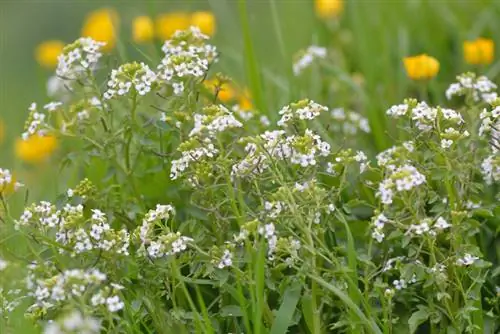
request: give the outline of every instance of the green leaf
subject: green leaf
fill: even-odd
[[[273,334],[285,334],[288,328],[291,324],[292,319],[298,302],[301,295],[302,287],[297,283],[293,285],[288,287],[284,294],[283,300],[274,320],[270,333]]]
[[[240,306],[236,305],[227,305],[223,307],[222,307],[219,313],[221,317],[240,317],[242,316],[242,312]]]
[[[414,333],[422,323],[424,323],[428,319],[430,315],[429,310],[426,306],[420,305],[418,306],[419,310],[413,313],[409,319],[408,321],[410,334]]]

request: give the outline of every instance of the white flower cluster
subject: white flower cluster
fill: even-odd
[[[65,246],[58,249],[63,254],[68,247],[72,249],[71,254],[72,256],[96,249],[117,254],[129,255],[128,251],[130,240],[130,236],[127,230],[123,229],[119,231],[112,229],[104,213],[97,209],[92,209],[92,217],[89,219],[84,216],[83,207],[81,204],[74,206],[67,204],[59,211],[51,202],[43,201],[25,209],[22,215],[15,223],[16,229],[27,226],[45,231],[55,231],[55,242]]]
[[[363,151],[357,151],[355,155],[350,148],[339,152],[335,158],[335,162],[328,162],[326,172],[334,176],[338,175],[337,170],[339,167],[342,168],[348,163],[354,161],[360,164],[360,173],[364,173],[367,169],[369,165],[368,159],[366,155]]]
[[[446,91],[446,96],[448,100],[455,96],[462,96],[468,94],[472,94],[473,99],[477,102],[479,101],[483,101],[487,103],[491,103],[497,99],[498,95],[495,91],[497,87],[494,83],[484,76],[476,77],[476,75],[472,73],[465,73],[457,76],[457,83],[452,83]]]
[[[0,193],[2,193],[2,191],[12,183],[13,179],[11,172],[7,169],[4,169],[0,168]]]
[[[19,306],[24,298],[24,296],[20,296],[21,292],[21,289],[13,289],[5,291],[1,286],[0,289],[0,315],[3,316],[10,314]]]
[[[51,321],[46,325],[44,329],[43,334],[99,334],[101,331],[101,324],[99,320],[95,318],[83,315],[80,311],[75,310],[70,313],[65,315],[62,317],[57,319],[57,321]]]
[[[162,221],[168,220],[175,212],[174,208],[170,205],[160,205],[158,204],[154,210],[150,210],[145,216],[141,225],[136,232],[139,236],[141,240],[141,245],[140,254],[149,256],[151,258],[158,258],[180,253],[187,249],[187,243],[193,240],[193,239],[183,236],[179,232],[175,233],[168,231],[163,232],[166,228],[162,229],[162,233],[156,234],[154,230],[154,226],[163,226]]]
[[[411,141],[408,141],[399,146],[394,146],[386,150],[379,153],[376,157],[378,166],[387,168],[391,170],[395,168],[395,164],[401,163],[407,160],[408,153],[412,153],[414,150],[414,143]]]
[[[409,226],[408,233],[416,236],[425,235],[427,234],[431,236],[435,236],[439,232],[441,232],[451,227],[451,225],[442,217],[438,217],[434,223],[434,225],[432,219],[428,218],[422,219],[419,224],[413,224]]]
[[[75,80],[84,77],[87,73],[87,71],[94,69],[102,55],[100,49],[107,43],[96,41],[89,37],[82,37],[68,45],[63,49],[63,53],[58,58],[58,63],[56,71],[57,76],[66,80]]]
[[[303,100],[286,106],[284,106],[279,112],[281,119],[277,123],[278,126],[283,127],[287,127],[289,122],[297,120],[311,120],[319,116],[323,112],[327,112],[328,108],[317,103],[311,100]]]
[[[481,123],[479,130],[479,135],[484,136],[489,135],[490,147],[493,153],[497,153],[500,149],[500,106],[497,106],[491,110],[491,112],[484,108],[480,115]]]
[[[481,171],[483,175],[483,178],[489,186],[495,182],[500,182],[500,157],[498,154],[494,154],[487,157],[481,164]]]
[[[122,96],[128,94],[131,89],[136,93],[142,96],[151,91],[151,87],[156,79],[156,74],[144,63],[133,62],[131,63],[121,65],[118,69],[113,69],[111,73],[110,79],[107,83],[108,89],[103,95],[104,99],[108,100],[111,99],[117,95]]]
[[[275,225],[272,223],[268,223],[263,226],[259,227],[258,232],[261,235],[267,240],[268,246],[268,259],[273,260],[274,256],[273,255],[276,249],[278,240],[276,233]]]
[[[425,176],[419,172],[416,168],[407,164],[402,166],[398,167],[391,171],[389,176],[380,183],[376,196],[380,198],[382,203],[387,205],[392,204],[395,193],[396,192],[408,191],[426,182]]]
[[[167,40],[161,48],[165,54],[158,68],[157,76],[160,81],[172,86],[175,95],[183,94],[186,81],[190,79],[202,78],[206,73],[210,63],[216,61],[217,57],[217,52],[214,46],[205,43],[208,37],[200,32],[197,27],[190,27],[188,30],[176,32],[171,40]]]
[[[148,243],[154,234],[154,226],[162,221],[166,221],[172,217],[175,213],[175,209],[170,205],[165,205],[157,204],[155,209],[149,210],[143,219],[142,224],[138,231],[140,239],[143,244]]]
[[[321,137],[313,132],[312,130],[306,129],[305,134],[301,136],[294,135],[290,136],[286,136],[286,132],[282,130],[266,131],[265,133],[253,138],[254,142],[248,144],[245,148],[247,155],[242,161],[232,166],[232,175],[242,177],[251,175],[261,173],[267,169],[269,165],[269,159],[275,159],[278,161],[286,161],[296,165],[303,167],[313,166],[317,164],[318,157],[327,157],[330,153],[330,145],[326,142],[321,140]]]
[[[407,288],[408,286],[408,284],[413,284],[417,282],[416,275],[413,275],[411,279],[408,281],[402,278],[400,278],[399,280],[395,280],[394,279],[393,284],[396,290],[402,290]]]
[[[340,132],[349,135],[353,135],[357,134],[359,130],[365,133],[370,133],[371,129],[367,118],[363,117],[358,113],[351,111],[345,111],[344,108],[334,108],[331,112],[331,117],[338,122],[333,123],[330,127],[331,127],[333,131]]]
[[[22,138],[25,140],[31,136],[36,134],[41,135],[45,135],[47,126],[46,120],[46,116],[44,113],[38,112],[37,107],[37,103],[33,102],[28,109],[29,113],[28,120],[25,127],[25,131],[22,135]]]
[[[217,268],[221,269],[232,266],[233,263],[232,258],[233,260],[233,255],[231,251],[227,249],[225,249],[223,254],[218,264],[217,263]]]
[[[77,269],[66,270],[44,279],[37,277],[34,270],[40,267],[35,264],[30,266],[30,272],[27,278],[27,288],[29,291],[28,295],[35,298],[35,303],[29,307],[28,311],[45,310],[51,309],[63,303],[74,299],[79,300],[93,293],[91,300],[92,306],[105,305],[110,312],[117,312],[123,308],[124,304],[116,292],[124,287],[112,283],[108,285],[105,284],[107,278],[105,274],[96,269],[87,270]],[[44,268],[45,273],[48,268]]]
[[[240,128],[244,125],[236,119],[233,114],[224,105],[213,105],[203,109],[203,113],[198,113],[194,114],[194,126],[189,135],[190,137],[197,136],[205,136],[212,139],[216,134],[232,128]]]
[[[469,266],[473,264],[478,260],[479,260],[479,257],[471,255],[472,254],[466,253],[465,253],[463,257],[459,258],[456,260],[456,264],[460,266]]]
[[[181,145],[180,149],[182,155],[180,158],[172,161],[171,164],[170,178],[173,180],[177,179],[193,162],[200,162],[204,158],[214,158],[219,152],[209,138],[205,138],[202,143],[195,141],[199,146],[197,147],[191,147],[188,149],[183,150]]]
[[[315,59],[324,59],[327,54],[326,48],[312,45],[305,50],[300,51],[295,58],[296,59],[293,65],[293,71],[296,76],[300,75],[303,71],[311,65]]]
[[[396,105],[387,110],[387,114],[396,118],[408,115],[415,124],[418,129],[425,132],[435,129],[442,130],[439,134],[440,142],[442,148],[445,149],[449,148],[458,139],[469,137],[469,133],[466,129],[462,132],[457,129],[464,123],[462,115],[455,110],[438,107],[431,107],[424,102],[417,103],[413,100],[409,100],[407,104]]]
[[[372,229],[373,227],[372,234],[372,238],[376,240],[379,244],[380,243],[384,240],[385,236],[383,230],[386,223],[389,222],[388,218],[382,213],[381,213],[376,216],[373,217],[372,222]]]

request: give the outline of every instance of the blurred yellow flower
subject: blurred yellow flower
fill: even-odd
[[[173,34],[178,30],[183,30],[188,29],[191,23],[190,20],[190,14],[183,12],[175,12],[171,13],[160,14],[157,18],[155,23],[157,36],[162,40],[170,39]]]
[[[138,16],[133,21],[132,28],[133,40],[137,43],[142,43],[151,41],[154,37],[154,25],[153,21],[150,17],[146,16]]]
[[[489,64],[493,62],[494,54],[494,43],[492,39],[479,38],[473,41],[464,41],[463,46],[464,58],[467,63],[475,65],[484,64]]]
[[[58,57],[62,52],[65,45],[64,42],[57,40],[50,40],[42,43],[38,45],[35,51],[35,57],[37,61],[40,65],[49,69],[53,69],[57,66],[58,62]]]
[[[20,138],[16,141],[15,148],[15,152],[17,157],[25,162],[30,163],[39,163],[45,160],[53,154],[57,147],[57,140],[55,136],[49,135],[44,136],[38,135],[34,135],[24,140]]]
[[[248,89],[245,89],[243,93],[239,96],[238,103],[241,109],[247,111],[252,110],[253,108],[253,104],[252,102],[250,93]]]
[[[206,11],[201,11],[197,12],[194,12],[191,17],[191,25],[196,26],[200,29],[201,32],[209,36],[213,36],[215,32],[216,26],[215,16],[210,12]]]
[[[217,96],[219,100],[225,103],[227,103],[235,99],[236,95],[235,89],[234,88],[230,83],[226,82],[221,82],[220,80],[216,79],[209,79],[204,81],[204,85],[215,95],[217,87],[219,90]]]
[[[408,77],[414,80],[421,80],[430,79],[436,76],[439,71],[439,67],[440,65],[437,59],[434,58],[425,54],[409,57],[404,57],[404,64]]]
[[[112,49],[115,45],[118,32],[119,20],[118,13],[114,9],[108,8],[102,8],[88,14],[84,23],[81,33],[82,37],[90,37],[97,41],[106,42],[106,44],[103,48],[103,50],[108,51]]]
[[[342,0],[315,0],[315,8],[316,14],[320,17],[324,19],[333,18],[338,16],[342,13],[344,4]]]

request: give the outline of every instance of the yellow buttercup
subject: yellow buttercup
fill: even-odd
[[[483,38],[479,38],[473,41],[464,41],[463,46],[464,59],[467,63],[475,65],[484,65],[492,63],[494,58],[494,44],[493,40]]]
[[[62,53],[65,43],[61,41],[57,40],[50,40],[42,43],[38,45],[35,51],[35,56],[37,61],[40,65],[49,69],[53,69],[57,66],[58,62],[58,56]]]
[[[104,8],[92,12],[87,16],[82,29],[81,34],[84,37],[90,37],[96,41],[105,42],[106,44],[102,49],[106,51],[113,49],[116,43],[116,39],[118,34],[119,18],[118,13],[114,9],[108,8]]]
[[[57,147],[57,140],[55,136],[49,135],[44,135],[44,136],[36,134],[27,138],[26,140],[19,138],[16,142],[15,146],[15,150],[16,156],[20,159],[25,162],[34,164],[42,162],[47,159],[53,154]]]
[[[430,79],[436,76],[439,70],[440,65],[437,59],[426,54],[420,54],[422,55],[413,56],[404,58],[404,64],[408,77],[414,80],[423,80]]]
[[[150,17],[146,16],[139,16],[134,19],[132,25],[132,34],[133,40],[137,43],[142,43],[152,41],[154,38],[155,33],[154,32],[154,22]]]

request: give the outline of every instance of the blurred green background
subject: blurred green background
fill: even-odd
[[[265,112],[273,120],[281,106],[293,100],[309,97],[331,107],[342,106],[354,108],[369,118],[374,131],[373,150],[380,150],[392,144],[387,129],[392,129],[383,116],[386,108],[408,96],[415,96],[418,87],[406,77],[402,62],[404,56],[426,53],[437,58],[442,66],[437,78],[430,83],[431,99],[433,103],[443,102],[444,90],[457,74],[474,68],[463,64],[462,41],[479,37],[493,38],[497,45],[500,41],[500,1],[472,0],[468,1],[380,0],[346,1],[342,16],[332,22],[325,22],[315,17],[313,0],[246,0],[249,24],[258,67],[261,73]],[[144,60],[137,48],[148,54],[151,49],[135,46],[130,38],[130,25],[133,18],[139,15],[155,16],[163,12],[182,11],[211,10],[217,17],[217,30],[214,39],[222,54],[217,70],[227,73],[243,86],[248,86],[245,74],[245,63],[248,55],[244,51],[239,3],[235,0],[159,1],[138,0],[134,1],[52,0],[1,0],[0,7],[0,117],[5,122],[6,138],[0,148],[0,165],[17,171],[25,168],[13,155],[13,141],[21,133],[29,104],[34,101],[42,105],[50,101],[46,96],[46,82],[51,72],[39,67],[34,58],[34,50],[39,43],[51,39],[59,39],[69,43],[79,37],[83,21],[90,11],[107,6],[115,8],[120,14],[120,42],[127,51],[124,58],[116,62],[137,58]],[[294,54],[313,43],[329,47],[333,65],[325,75],[329,76],[343,88],[324,89],[319,73],[312,71],[298,78],[293,77],[291,70]],[[475,69],[496,79],[500,71],[500,65],[497,61],[487,67]],[[35,181],[46,180],[38,176],[44,174],[36,173]],[[30,169],[42,169],[48,166],[31,166]]]

